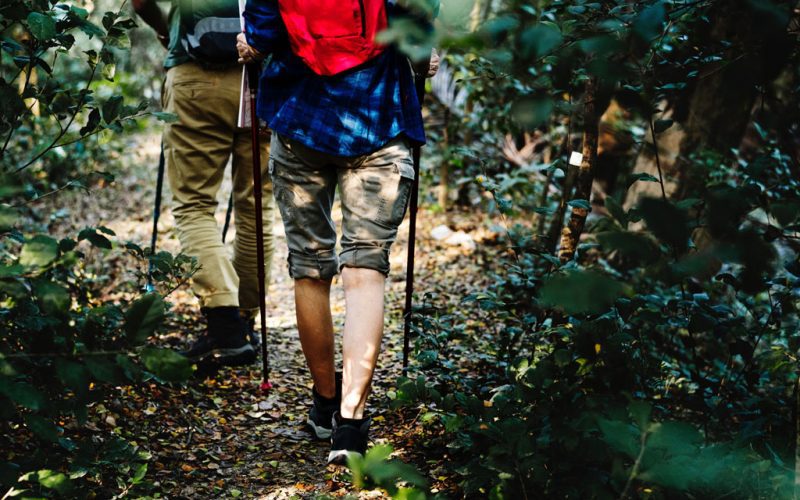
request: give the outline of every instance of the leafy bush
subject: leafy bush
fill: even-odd
[[[774,50],[769,71],[786,71],[789,88],[796,88],[796,69],[782,55],[798,56],[796,45],[778,41],[788,19],[786,2],[715,4],[711,2],[541,2],[535,6],[513,1],[491,5],[473,33],[436,40],[452,49],[448,61],[463,75],[468,101],[496,91],[486,107],[476,105],[466,119],[473,142],[435,153],[452,159],[454,150],[465,162],[453,163],[493,198],[496,210],[522,223],[507,229],[506,249],[488,258],[506,261],[490,288],[464,297],[461,306],[448,306],[435,296],[426,296],[416,315],[416,372],[399,382],[394,405],[423,407],[432,445],[446,448],[464,495],[498,498],[555,497],[787,497],[792,491],[795,433],[796,359],[798,320],[798,187],[795,148],[783,139],[783,126],[797,128],[796,119],[782,119],[785,104],[772,100],[750,125],[742,151],[736,149],[751,117],[749,107],[737,115],[743,126],[730,134],[731,145],[714,137],[722,128],[696,130],[698,95],[720,95],[697,75],[733,70],[742,59]],[[613,98],[628,112],[629,137],[642,143],[613,164],[615,183],[600,196],[576,188],[581,175],[594,175],[599,115]],[[553,254],[569,210],[572,218],[591,209],[590,196],[603,204],[586,222],[589,234],[577,245],[576,259]],[[540,144],[520,166],[497,154],[503,135],[540,137]],[[665,171],[661,138],[680,123],[685,136],[672,171]],[[742,19],[742,11],[761,21],[739,38],[720,35],[723,20]],[[743,79],[723,83],[735,95],[730,102],[746,103],[751,92],[771,84]],[[662,196],[637,198],[626,191],[639,191],[647,183],[657,183]],[[649,159],[659,173],[631,172],[635,157]],[[580,169],[567,161],[581,136],[585,154]],[[473,62],[492,61],[491,75],[478,69],[468,69]]]
[[[151,267],[159,290],[167,294],[175,283],[184,281],[197,267],[189,258],[161,253],[153,256],[132,243],[116,244],[114,232],[104,227],[87,227],[72,237],[56,239],[34,222],[32,205],[43,197],[95,182],[95,162],[120,145],[111,136],[144,115],[146,104],[128,105],[121,94],[114,92],[117,53],[130,47],[128,32],[136,24],[120,12],[91,13],[75,5],[11,0],[0,8],[3,60],[0,81],[0,167],[2,171],[0,190],[0,407],[4,438],[26,443],[27,455],[7,455],[0,467],[0,480],[7,497],[34,495],[86,496],[88,492],[117,489],[120,494],[147,491],[147,454],[118,436],[91,432],[85,427],[92,408],[106,399],[110,387],[153,379],[164,382],[184,380],[192,371],[190,364],[175,352],[144,345],[162,322],[166,309],[162,293],[141,294],[132,287],[126,300],[105,300],[86,255],[99,252],[104,255],[125,251],[144,268]],[[113,175],[100,171],[99,178],[112,183]],[[108,86],[98,84],[98,77],[110,82]]]
[[[781,211],[797,197],[794,182],[779,150],[769,146],[749,161],[739,158],[736,171],[720,165],[702,198],[677,203],[647,198],[627,212],[619,207],[593,225],[592,242],[582,245],[583,265],[563,264],[525,244],[530,235],[520,228],[508,236],[516,257],[488,290],[464,298],[464,310],[441,311],[436,317],[425,312],[417,326],[418,377],[400,380],[395,405],[426,405],[431,421],[445,432],[442,443],[458,458],[452,469],[461,476],[465,494],[515,498],[535,492],[549,496],[614,497],[657,491],[664,497],[723,495],[760,498],[790,495],[793,479],[788,466],[794,454],[793,391],[797,378],[792,361],[798,345],[797,254],[789,250],[799,214],[788,216]],[[708,234],[702,249],[686,250],[692,234]],[[647,230],[630,230],[631,221],[647,220]],[[472,331],[469,324],[494,324],[500,328]],[[470,302],[481,307],[480,322],[474,322]],[[780,227],[766,222],[781,219]]]

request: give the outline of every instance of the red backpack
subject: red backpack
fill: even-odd
[[[374,41],[376,34],[388,27],[385,0],[279,0],[279,9],[288,32],[292,51],[298,56],[317,74],[328,76],[337,74],[357,66],[382,53],[385,48]]]

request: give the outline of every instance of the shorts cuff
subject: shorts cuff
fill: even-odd
[[[333,278],[338,272],[339,267],[337,257],[333,251],[326,250],[314,253],[306,254],[289,252],[289,274],[294,279],[300,279],[307,278],[327,280]]]
[[[339,271],[344,267],[361,268],[371,269],[379,272],[385,276],[388,276],[390,268],[389,259],[389,249],[376,246],[368,246],[364,247],[356,247],[348,248],[342,251],[339,256],[340,260]]]

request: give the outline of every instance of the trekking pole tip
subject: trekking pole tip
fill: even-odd
[[[260,388],[262,392],[269,392],[273,387],[273,386],[270,381],[266,380],[265,380],[260,384]]]

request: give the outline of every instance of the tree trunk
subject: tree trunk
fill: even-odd
[[[678,188],[677,162],[682,142],[685,136],[684,128],[676,123],[668,129],[656,135],[655,141],[650,131],[646,133],[645,142],[638,155],[633,171],[635,173],[646,173],[656,178],[660,177],[656,161],[655,150],[657,146],[664,183],[664,188],[668,197],[672,197]],[[625,210],[635,207],[644,197],[661,197],[661,186],[654,182],[637,182],[631,186],[627,193],[624,205]],[[660,116],[659,119],[668,119],[672,117],[671,111]],[[661,107],[665,107],[668,103],[662,103]]]
[[[749,123],[758,93],[758,85],[764,85],[772,81],[787,61],[791,44],[786,43],[787,26],[782,27],[759,16],[759,12],[747,0],[732,0],[727,2],[720,2],[714,6],[708,16],[712,21],[711,29],[696,34],[699,46],[717,46],[724,42],[730,44],[721,61],[704,68],[689,94],[673,106],[675,125],[657,137],[668,195],[680,199],[700,190],[705,180],[705,170],[693,168],[691,155],[707,148],[724,153],[739,146]],[[629,193],[625,206],[634,206],[642,197],[660,193],[660,187],[649,185],[654,183],[638,182]],[[655,157],[650,149],[644,147],[637,160],[634,172],[644,172],[657,176]]]
[[[578,167],[568,163],[567,171],[563,186],[561,199],[557,210],[550,224],[544,244],[551,254],[557,250],[560,233],[561,234],[567,207],[567,203],[571,196],[578,174]]]
[[[586,83],[584,98],[584,128],[582,152],[583,158],[578,172],[576,188],[571,200],[584,200],[589,204],[597,157],[599,124],[600,115],[597,111],[597,82],[595,78],[590,78]],[[586,218],[591,208],[572,206],[569,222],[563,229],[561,233],[561,242],[559,252],[559,258],[562,263],[566,263],[574,258],[578,242],[585,225]]]
[[[553,179],[555,170],[550,168],[548,172],[536,205],[538,207],[544,207],[547,203],[548,195],[550,191],[550,187]],[[536,211],[533,218],[533,226],[537,239],[541,239],[544,233],[545,223],[545,215]],[[552,160],[552,146],[548,145],[543,153],[542,163],[546,165],[550,164]]]

